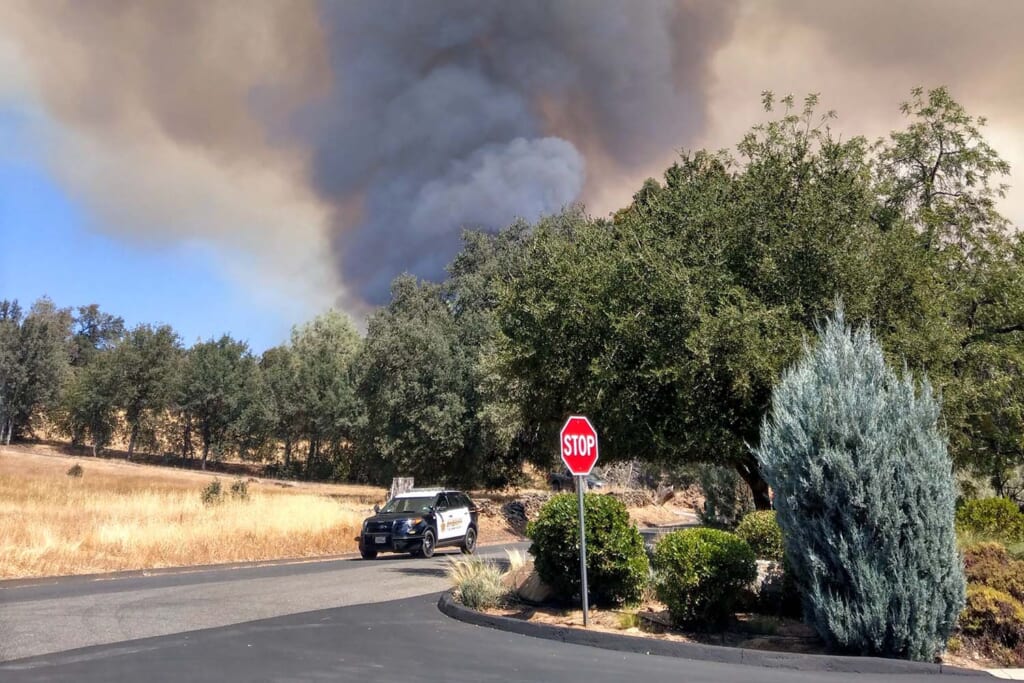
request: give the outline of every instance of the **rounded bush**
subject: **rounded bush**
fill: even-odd
[[[648,564],[642,538],[630,519],[625,506],[613,497],[599,494],[586,494],[584,500],[589,600],[596,605],[608,605],[639,601],[648,575]],[[541,579],[553,589],[555,595],[563,599],[571,599],[580,595],[580,574],[578,505],[576,494],[555,495],[539,510],[537,519],[528,525],[527,534],[532,542],[529,552],[535,557],[535,567]]]
[[[966,635],[976,637],[988,643],[1013,649],[1024,639],[1024,604],[1005,593],[987,586],[969,584],[966,593],[966,603],[959,620],[960,629]]]
[[[961,532],[987,538],[996,538],[1014,541],[1024,540],[1024,517],[1016,503],[1008,499],[995,497],[991,498],[968,500],[956,510],[956,526]]]
[[[735,531],[736,535],[748,543],[758,559],[782,561],[783,557],[783,539],[781,530],[777,523],[774,511],[769,510],[765,511],[757,511],[747,514],[740,522]]]
[[[678,531],[665,536],[655,548],[654,563],[657,596],[668,608],[673,621],[680,626],[705,627],[721,624],[728,618],[742,590],[754,581],[757,575],[754,552],[746,542],[732,533],[714,529],[701,528]]]
[[[974,584],[983,585],[1005,593],[1017,600],[1024,601],[1024,561],[1012,560],[1004,546],[997,543],[980,543],[965,549],[964,554],[965,574],[968,581]]]
[[[969,573],[974,565],[984,563],[994,562],[997,563],[1007,563],[1011,561],[1009,553],[1005,546],[997,542],[980,542],[969,546],[964,549],[963,554],[965,568]]]

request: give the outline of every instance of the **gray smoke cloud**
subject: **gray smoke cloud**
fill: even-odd
[[[904,124],[896,107],[913,86],[947,85],[972,113],[990,116],[992,142],[1015,165],[1024,162],[1020,131],[1024,106],[1024,48],[1015,36],[1024,14],[1020,0],[866,0],[857,4],[796,0],[517,0],[350,0],[320,3],[313,0],[182,0],[175,3],[55,0],[0,1],[0,107],[19,98],[48,116],[40,147],[55,176],[94,211],[97,227],[121,238],[156,244],[199,242],[217,247],[227,269],[246,284],[316,310],[338,303],[357,316],[386,299],[389,281],[403,270],[437,280],[457,249],[462,227],[496,230],[520,217],[530,220],[581,200],[597,215],[623,205],[646,176],[658,176],[682,147],[731,145],[762,116],[758,106],[761,89],[798,95],[818,91],[849,134],[880,135]],[[1024,193],[1016,192],[1008,203],[1010,217],[1021,222]]]
[[[580,199],[586,187],[589,157],[607,157],[617,168],[635,168],[691,136],[703,123],[702,93],[708,57],[727,32],[730,3],[699,7],[669,0],[633,2],[456,0],[430,3],[395,0],[370,3],[329,3],[322,6],[335,82],[330,96],[310,106],[296,124],[299,136],[313,151],[312,177],[316,189],[331,202],[347,206],[356,197],[361,203],[361,221],[345,210],[335,219],[334,244],[343,277],[359,294],[375,304],[386,299],[390,280],[403,269],[435,280],[456,250],[462,228],[498,229],[518,218],[533,221]]]

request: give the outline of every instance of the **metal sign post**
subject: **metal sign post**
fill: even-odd
[[[580,549],[581,590],[583,617],[583,624],[586,628],[589,624],[588,586],[587,577],[586,554],[585,524],[584,521],[584,492],[586,485],[586,475],[575,476],[577,484],[579,519]]]
[[[583,614],[583,627],[589,626],[588,584],[587,577],[584,500],[584,493],[587,487],[587,479],[599,457],[598,448],[598,436],[595,428],[586,416],[573,415],[568,418],[560,433],[559,441],[562,460],[569,472],[575,476],[578,496],[580,549],[581,592]]]

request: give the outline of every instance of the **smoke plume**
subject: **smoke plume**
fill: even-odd
[[[709,2],[682,0],[388,0],[328,2],[270,0],[146,3],[11,0],[0,4],[0,109],[19,99],[40,110],[39,145],[58,178],[93,210],[99,228],[124,238],[157,243],[199,242],[219,249],[227,268],[267,296],[298,299],[312,308],[341,303],[354,314],[385,300],[391,278],[404,271],[441,278],[465,227],[495,230],[519,218],[531,220],[580,200],[598,214],[622,206],[646,175],[658,175],[682,147],[729,145],[758,118],[759,92],[821,92],[823,103],[840,111],[839,129],[879,135],[901,124],[897,106],[913,86],[948,85],[972,112],[990,115],[992,139],[1011,161],[1024,160],[1019,130],[1024,103],[1024,51],[1014,33],[1024,18],[1024,3],[893,0],[841,5],[808,0]],[[1019,199],[1010,217],[1024,218]]]
[[[360,198],[360,221],[343,212],[333,224],[334,245],[343,278],[372,303],[384,300],[391,278],[402,269],[436,279],[456,248],[462,227],[497,229],[520,217],[531,221],[579,200],[585,187],[599,187],[601,177],[587,178],[587,154],[600,153],[621,168],[636,169],[699,130],[703,121],[702,96],[707,58],[726,34],[728,5],[696,9],[666,0],[640,2],[449,0],[437,2],[334,3],[324,7],[334,85],[328,97],[311,105],[301,119],[300,136],[313,152],[312,176],[316,189],[334,205]]]

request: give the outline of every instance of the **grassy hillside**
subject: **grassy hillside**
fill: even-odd
[[[77,574],[119,570],[293,557],[308,557],[354,551],[357,529],[375,502],[384,500],[385,490],[372,487],[249,480],[247,501],[226,497],[221,504],[204,505],[201,492],[217,475],[114,461],[61,455],[48,448],[0,448],[0,578]],[[76,464],[82,467],[82,477],[69,477],[67,471]],[[220,480],[226,490],[233,480],[221,475]]]

